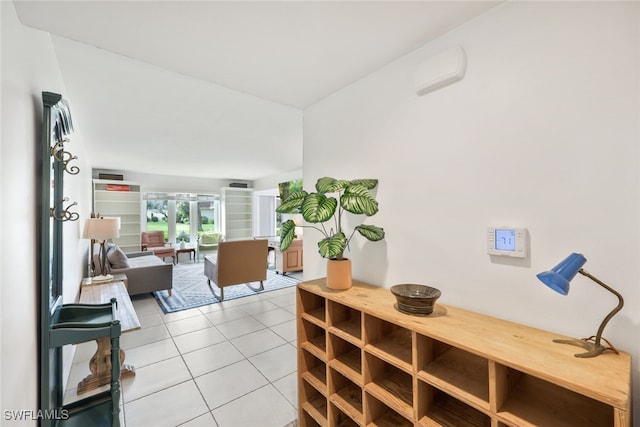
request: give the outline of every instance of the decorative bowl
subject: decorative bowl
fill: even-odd
[[[441,290],[426,285],[412,284],[399,284],[391,287],[390,290],[396,298],[397,302],[396,308],[403,313],[419,315],[428,315],[432,313],[436,301],[441,295]]]

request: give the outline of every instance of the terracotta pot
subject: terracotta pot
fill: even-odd
[[[336,290],[343,290],[348,289],[352,286],[351,263],[351,259],[344,259],[342,260],[327,260],[327,287]]]

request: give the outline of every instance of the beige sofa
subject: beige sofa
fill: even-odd
[[[224,298],[224,287],[260,281],[260,288],[249,287],[255,291],[264,290],[263,281],[266,280],[267,272],[268,242],[262,239],[258,240],[224,241],[219,243],[217,255],[204,256],[204,273],[208,280],[209,286],[211,286],[211,282],[215,283],[220,290],[219,297],[212,288],[213,295],[222,302]]]
[[[128,281],[127,287],[129,295],[137,295],[162,290],[167,290],[170,296],[172,287],[173,264],[164,262],[161,258],[155,256],[153,252],[147,251],[129,253],[125,254],[117,245],[110,244],[107,249],[107,273],[114,274],[122,273],[126,274]],[[100,263],[98,257],[99,250],[94,250],[94,265],[96,269],[96,274],[100,274],[99,267]]]

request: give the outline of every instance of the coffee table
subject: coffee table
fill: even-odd
[[[196,255],[196,250],[194,247],[190,247],[180,248],[179,247],[175,249],[176,255],[176,264],[179,263],[179,254],[182,253],[189,253],[189,259],[191,260],[192,253],[193,255],[194,262],[197,260]]]

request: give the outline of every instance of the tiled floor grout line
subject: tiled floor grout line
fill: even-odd
[[[208,411],[211,415],[214,420],[216,426],[218,426],[218,422],[216,420],[211,408],[195,378],[192,371],[189,367],[188,363],[184,358],[184,354],[181,352],[179,347],[175,341],[175,338],[170,332],[171,338],[179,352],[179,356],[187,369],[191,378],[186,381],[192,381],[207,408]],[[181,424],[185,424],[202,416],[207,414],[205,413],[196,416],[190,420],[189,420]],[[215,328],[215,325],[211,326]],[[187,352],[186,354],[191,353]]]
[[[255,294],[245,298],[234,299],[232,304],[224,306],[220,305],[213,310],[207,310],[200,307],[193,308],[191,313],[170,316],[174,313],[164,313],[153,298],[141,298],[138,304],[141,317],[147,317],[150,324],[143,327],[147,331],[140,336],[142,341],[131,339],[124,351],[128,351],[144,346],[158,343],[169,339],[178,354],[170,356],[175,350],[169,350],[169,343],[157,348],[167,352],[160,361],[153,358],[147,359],[154,362],[143,365],[140,369],[151,367],[164,362],[177,364],[179,362],[167,362],[179,356],[184,373],[177,372],[176,382],[169,381],[165,384],[158,384],[161,388],[150,387],[145,394],[136,397],[132,400],[125,403],[127,392],[135,396],[141,392],[145,392],[145,388],[137,389],[132,384],[127,387],[128,392],[124,390],[124,384],[121,385],[121,415],[124,427],[139,427],[127,424],[128,407],[134,403],[177,386],[190,383],[194,386],[193,393],[197,392],[201,400],[203,413],[196,415],[189,413],[190,419],[180,421],[178,425],[207,422],[215,426],[226,425],[229,421],[229,412],[219,421],[213,412],[260,390],[264,393],[270,394],[264,389],[269,386],[276,390],[282,405],[288,406],[297,414],[293,384],[291,379],[284,380],[296,372],[297,366],[291,372],[282,374],[277,364],[274,372],[272,356],[268,356],[261,362],[256,357],[275,350],[280,349],[286,353],[285,345],[296,349],[296,334],[291,332],[289,323],[295,320],[295,314],[290,307],[295,304],[295,300],[291,300],[291,291],[285,291],[286,288],[277,290],[275,295]],[[257,388],[243,390],[240,396],[228,396],[229,400],[213,408],[210,405],[217,400],[211,400],[211,389],[207,390],[201,388],[207,386],[206,382],[196,380],[212,373],[243,362],[251,366],[265,383]],[[222,366],[203,364],[200,368],[193,364],[194,358],[189,362],[187,355],[225,343],[234,349],[241,358],[233,362],[227,362]],[[236,321],[250,320],[247,325],[237,324],[242,328],[251,329],[259,325],[259,329],[233,336],[232,328],[227,328],[226,335],[219,326]],[[237,340],[245,336],[267,330],[268,344],[252,346],[252,340],[248,339],[243,343]],[[178,337],[212,329],[211,334],[204,332],[202,336],[209,342],[202,347],[197,347],[199,337],[181,339]],[[209,316],[217,312],[222,312],[226,309],[239,310],[235,313],[229,313],[229,319],[224,315],[214,318]],[[193,325],[187,324],[170,326],[171,323],[193,320]],[[282,313],[274,313],[270,316],[264,314],[281,309]],[[279,376],[271,381],[267,376]],[[85,362],[74,360],[73,365]],[[202,367],[207,371],[197,373]],[[215,335],[219,334],[222,341],[214,342],[220,338]],[[278,297],[278,302],[270,301]],[[202,417],[207,417],[203,420],[195,421]],[[287,319],[289,313],[294,317]],[[157,331],[148,329],[157,327]],[[214,422],[210,423],[209,415]],[[201,327],[200,322],[207,325]],[[135,412],[139,412],[139,404]],[[197,328],[191,330],[192,325]],[[206,370],[214,366],[215,369]],[[216,321],[222,317],[222,321]],[[253,354],[256,349],[260,350]],[[163,368],[159,367],[155,371]]]

